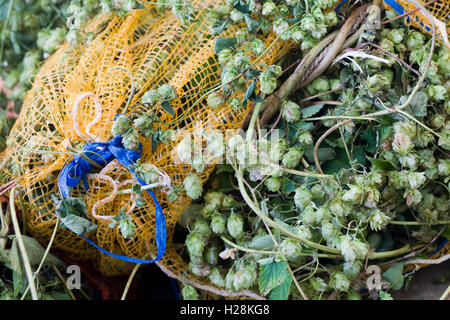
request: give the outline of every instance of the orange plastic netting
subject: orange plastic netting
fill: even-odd
[[[446,0],[442,0],[438,1],[435,1],[425,6],[427,10],[434,18],[434,22],[436,30],[436,34],[439,41],[444,43],[450,48],[450,44],[448,39],[448,35],[450,28],[447,23],[450,16],[450,1]],[[416,10],[405,17],[405,23],[410,24],[428,34],[432,34],[432,25],[427,16],[420,10]],[[385,7],[391,10],[398,11],[397,6],[398,4],[405,13],[417,9],[415,5],[412,1],[404,0],[392,0],[383,2]],[[422,1],[417,1],[421,6],[426,4]],[[426,1],[428,4],[430,1]]]
[[[27,227],[34,236],[43,243],[48,243],[56,223],[55,206],[49,194],[58,194],[57,177],[62,167],[71,157],[68,147],[73,147],[84,141],[82,136],[93,134],[100,141],[108,141],[111,137],[111,128],[115,115],[121,112],[130,94],[131,82],[127,70],[132,73],[136,90],[128,112],[146,112],[145,107],[138,104],[145,92],[165,84],[172,85],[180,98],[171,102],[175,112],[174,118],[157,105],[154,111],[162,120],[161,129],[182,129],[193,132],[198,123],[222,131],[239,127],[248,110],[233,110],[229,104],[214,110],[207,106],[205,93],[220,82],[220,69],[214,49],[214,39],[209,32],[212,21],[203,10],[193,13],[193,22],[185,26],[181,25],[179,19],[167,11],[161,12],[153,5],[147,5],[145,9],[135,11],[125,18],[97,16],[86,29],[99,34],[88,46],[73,51],[66,43],[44,63],[24,101],[22,111],[11,132],[4,158],[10,159],[7,169],[10,176],[18,179],[24,190],[22,197]],[[98,226],[97,231],[87,236],[101,247],[116,254],[142,258],[149,252],[155,254],[154,231],[155,210],[152,199],[145,193],[146,206],[138,208],[131,207],[129,194],[116,195],[110,202],[101,202],[114,191],[114,183],[121,187],[126,186],[133,177],[127,169],[113,161],[98,174],[88,176],[90,190],[79,187],[73,190],[73,196],[81,197],[87,205],[90,216]],[[100,271],[108,275],[129,273],[133,265],[104,255],[88,244],[79,236],[66,229],[58,229],[53,246],[63,250],[73,259],[89,259],[95,261]],[[165,171],[170,177],[173,185],[181,185],[191,168],[172,162],[172,151],[182,137],[167,144],[160,144],[153,153],[150,139],[140,139],[143,146],[142,161],[151,163]],[[177,219],[190,200],[184,193],[176,203],[169,203],[163,193],[156,189],[155,193],[159,200],[166,218],[169,244],[172,239]],[[118,209],[126,205],[137,229],[135,237],[126,241],[117,228],[109,228],[110,222],[97,216],[119,215]],[[168,246],[165,257],[160,264],[171,274],[183,277],[188,265],[183,261],[174,247]],[[271,65],[297,44],[278,39],[260,61]],[[209,164],[199,176],[203,182],[207,180],[214,166]],[[194,0],[193,6],[206,6],[217,2],[213,0]],[[273,34],[263,38],[266,47],[276,39]],[[87,91],[93,94],[79,101]],[[96,216],[91,215],[95,204]],[[206,283],[203,278],[199,283]]]
[[[238,127],[246,114],[246,110],[236,111],[227,105],[215,110],[207,106],[206,99],[200,99],[208,90],[220,83],[220,70],[214,50],[214,38],[208,33],[212,22],[204,11],[197,11],[193,16],[193,22],[185,26],[181,25],[179,19],[167,11],[160,15],[151,4],[146,9],[137,10],[125,18],[113,18],[89,46],[73,51],[66,44],[47,60],[42,67],[24,101],[21,114],[10,134],[6,157],[11,157],[9,172],[13,178],[20,178],[20,184],[25,190],[23,201],[27,227],[36,238],[45,243],[49,241],[56,223],[55,206],[49,194],[58,194],[57,177],[61,168],[71,157],[67,148],[83,141],[82,136],[95,135],[98,141],[108,141],[111,137],[111,128],[115,115],[121,112],[130,94],[131,82],[127,70],[131,72],[136,90],[128,112],[145,112],[145,106],[135,106],[146,91],[164,84],[172,85],[181,99],[176,99],[171,103],[176,112],[173,118],[159,106],[154,110],[163,122],[161,130],[181,128],[192,132],[198,123],[206,124],[212,129],[224,130]],[[117,195],[111,202],[96,204],[96,218],[91,213],[94,204],[108,197],[113,191],[113,183],[126,187],[126,181],[133,178],[126,168],[113,161],[98,174],[87,177],[90,187],[87,192],[81,187],[73,189],[72,195],[82,198],[87,205],[90,216],[98,226],[97,232],[87,235],[101,247],[113,253],[132,257],[141,258],[148,252],[154,252],[154,207],[152,199],[145,195],[146,205],[140,208],[128,208],[136,227],[136,237],[130,240],[124,239],[119,230],[108,226],[112,222],[97,217],[119,215],[118,210],[129,202],[130,194]],[[59,229],[53,245],[65,251],[74,259],[94,259],[102,272],[108,275],[128,273],[133,265],[104,255],[88,244],[79,236],[66,229]],[[189,170],[186,165],[173,164],[171,151],[180,141],[176,140],[168,144],[160,144],[154,154],[151,150],[151,139],[142,139],[143,149],[142,162],[149,162],[162,169],[170,176],[173,185],[181,185]],[[178,202],[170,203],[165,200],[166,195],[155,189],[166,218],[169,244],[178,217],[190,201],[185,194],[181,196]],[[169,247],[162,263],[177,275],[183,273],[188,267],[174,249]],[[277,41],[260,61],[272,64],[293,46],[284,41]],[[97,31],[107,23],[106,16],[99,16],[87,27],[88,31]],[[199,176],[203,182],[207,180],[213,168],[211,164]],[[76,109],[77,101],[86,91],[94,94],[82,100]],[[275,35],[264,38],[266,45],[274,41]],[[216,1],[201,1],[203,7]],[[99,113],[101,119],[92,125]],[[199,5],[200,1],[193,1],[193,5]],[[190,111],[182,118],[188,107]],[[104,175],[113,178],[105,180]]]

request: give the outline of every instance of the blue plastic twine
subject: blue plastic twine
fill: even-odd
[[[130,168],[141,157],[143,145],[139,144],[139,151],[125,149],[122,142],[122,135],[117,135],[108,142],[104,142],[87,143],[83,149],[83,154],[88,158],[101,166],[105,166],[113,160],[116,159],[132,173],[134,174],[141,185],[145,187],[146,183]],[[149,189],[146,191],[152,196],[155,206],[155,236],[157,247],[157,257],[153,260],[145,260],[118,255],[105,250],[101,248],[82,234],[80,236],[104,254],[127,262],[145,264],[161,260],[164,255],[166,247],[166,221],[161,207],[154,193]],[[71,188],[76,187],[82,179],[87,191],[89,187],[86,176],[93,168],[93,164],[79,155],[75,155],[72,161],[66,164],[62,170],[58,178],[58,186],[62,197],[69,197]]]
[[[404,9],[399,3],[394,0],[384,0],[398,15],[399,13],[399,15],[404,13]],[[340,10],[339,9],[349,0],[342,0],[335,9],[336,12]]]

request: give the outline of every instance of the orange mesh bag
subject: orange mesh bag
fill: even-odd
[[[239,127],[248,110],[233,110],[229,104],[214,110],[206,105],[206,91],[220,84],[220,69],[214,49],[214,39],[209,32],[212,21],[202,9],[192,15],[193,21],[185,26],[181,25],[179,19],[170,13],[158,14],[154,5],[147,5],[145,9],[136,10],[128,17],[107,19],[102,14],[89,24],[86,30],[99,33],[88,46],[72,51],[66,43],[48,59],[42,67],[24,101],[20,117],[11,132],[4,158],[9,160],[7,171],[24,188],[21,196],[27,228],[40,242],[47,243],[52,235],[57,219],[51,194],[59,194],[57,180],[61,170],[72,158],[73,150],[80,150],[87,141],[110,141],[111,127],[117,114],[121,113],[131,95],[129,113],[141,113],[150,111],[139,103],[144,93],[165,84],[172,85],[178,97],[171,103],[175,113],[173,117],[160,106],[155,106],[153,111],[161,120],[161,130],[180,129],[191,132],[201,123],[222,132]],[[116,161],[112,161],[98,173],[87,175],[89,190],[80,185],[72,189],[72,196],[80,198],[87,206],[88,215],[97,226],[97,230],[85,235],[100,247],[115,254],[142,259],[148,253],[154,256],[156,252],[155,235],[155,207],[150,195],[144,194],[145,205],[138,208],[130,198],[130,194],[117,192],[122,189],[130,188],[135,176]],[[91,259],[106,276],[129,273],[134,265],[105,255],[70,230],[58,228],[53,246],[63,250],[72,259]],[[140,137],[143,148],[141,160],[162,169],[170,177],[172,186],[181,185],[191,168],[172,162],[172,151],[180,139],[159,146],[153,153],[151,139]],[[165,216],[167,229],[167,243],[171,242],[178,217],[191,200],[182,193],[177,202],[169,203],[161,189],[154,189]],[[168,246],[164,258],[158,264],[169,274],[181,279],[188,266],[173,247]],[[110,217],[119,215],[119,208],[124,208],[136,227],[136,237],[126,240],[117,228],[110,228]],[[294,46],[286,41],[276,41],[259,61],[272,64]],[[214,167],[211,163],[198,176],[205,183]],[[216,3],[212,0],[192,2],[195,7],[207,6]],[[264,38],[266,47],[275,40],[275,35]]]

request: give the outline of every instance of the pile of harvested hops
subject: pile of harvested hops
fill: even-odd
[[[311,14],[303,17],[289,32],[293,38],[304,39],[298,51],[291,51],[289,57],[270,67],[271,77],[260,73],[260,92],[266,95],[264,100],[255,103],[247,132],[210,148],[223,151],[224,164],[218,165],[202,197],[202,186],[198,183],[186,190],[191,197],[200,199],[186,209],[179,221],[182,226],[179,233],[187,232],[183,254],[189,265],[188,273],[204,279],[215,286],[253,298],[288,299],[360,299],[365,295],[377,299],[392,299],[390,292],[405,287],[414,272],[424,265],[443,262],[448,258],[449,217],[450,159],[450,105],[449,101],[450,51],[446,45],[437,42],[436,28],[430,36],[406,24],[391,11],[383,11],[381,29],[366,29],[358,34],[353,44],[344,47],[345,37],[341,40],[340,53],[327,58],[325,71],[314,78],[306,72],[308,60],[321,43],[314,39],[314,32],[334,14],[324,15],[318,11],[321,0],[310,9]],[[219,52],[226,73],[246,48],[257,46],[245,27],[235,38],[237,45]],[[261,12],[272,10],[281,13],[298,1],[266,1]],[[186,283],[182,292],[186,299],[199,298],[194,283]],[[210,106],[217,108],[226,92],[210,95]],[[379,284],[373,284],[375,270],[380,274]],[[227,295],[210,286],[209,292]],[[319,68],[313,61],[310,74]],[[305,50],[308,41],[318,43]]]

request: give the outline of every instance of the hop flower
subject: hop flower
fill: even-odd
[[[408,35],[406,41],[406,46],[409,51],[411,51],[415,49],[419,49],[423,47],[425,41],[425,37],[421,32],[417,31],[411,31]]]
[[[278,8],[279,13],[284,16],[288,15],[290,11],[288,6],[284,4],[280,4]]]
[[[329,206],[330,211],[335,215],[339,217],[347,216],[351,208],[348,208],[348,207],[344,202],[339,199],[336,198],[332,200]]]
[[[258,56],[264,53],[265,47],[264,43],[261,39],[255,38],[251,43],[252,52],[256,55]]]
[[[205,253],[205,257],[206,263],[213,266],[217,264],[218,263],[219,251],[217,247],[213,246],[212,246],[208,248]]]
[[[387,34],[387,38],[393,42],[394,44],[398,44],[402,42],[404,38],[405,30],[400,28],[398,29],[393,29]]]
[[[145,92],[145,93],[142,97],[141,101],[145,104],[155,104],[161,98],[157,90],[149,90]]]
[[[354,239],[348,235],[343,235],[339,237],[338,249],[340,249],[344,257],[347,262],[354,262],[358,258],[362,259],[366,256],[368,249],[366,244],[356,239]]]
[[[420,191],[416,189],[407,189],[402,197],[406,198],[406,202],[407,206],[409,206],[416,205],[420,203],[422,199],[422,195]]]
[[[320,8],[325,9],[334,7],[338,1],[339,0],[317,0],[317,4]]]
[[[342,200],[347,201],[349,201],[356,204],[357,203],[361,202],[361,201],[363,198],[364,193],[360,186],[356,185],[352,185],[350,184],[348,185],[350,189],[343,194],[342,196]]]
[[[330,82],[330,90],[336,90],[342,88],[342,81],[341,83],[340,79],[331,79]]]
[[[294,122],[299,120],[301,115],[300,106],[297,104],[291,101],[285,101],[283,106],[282,115],[285,120],[289,122]]]
[[[127,216],[122,219],[121,219],[118,226],[120,231],[122,235],[125,239],[131,239],[135,237],[136,235],[136,227],[130,215],[125,215]]]
[[[227,230],[228,232],[233,238],[238,239],[242,238],[244,234],[244,223],[243,219],[240,215],[235,213],[231,213],[227,221]]]
[[[281,138],[270,144],[270,150],[266,150],[268,151],[269,160],[274,163],[278,163],[286,152],[288,147],[287,141],[283,138]]]
[[[264,3],[262,9],[262,15],[271,15],[275,13],[276,13],[276,6],[274,2],[269,0]]]
[[[320,77],[316,79],[311,83],[311,84],[315,92],[319,93],[324,92],[330,90],[330,87],[328,82],[325,78],[321,77]]]
[[[237,110],[239,110],[243,108],[243,106],[239,98],[235,97],[230,99],[229,103],[232,108],[232,109]]]
[[[284,239],[280,244],[280,250],[282,254],[286,256],[286,258],[290,259],[294,259],[298,257],[300,255],[301,251],[301,244],[297,241],[290,239]]]
[[[204,235],[198,232],[191,232],[186,238],[186,239],[185,243],[188,251],[191,256],[201,256],[203,253],[205,246],[205,239]]]
[[[281,185],[281,179],[277,177],[268,177],[270,178],[266,179],[264,183],[269,191],[272,192],[276,192],[280,189]]]
[[[202,189],[202,183],[199,177],[193,173],[189,173],[183,182],[184,188],[188,196],[193,199],[198,199],[201,195],[203,190]]]
[[[218,60],[219,64],[223,66],[229,62],[233,56],[234,52],[233,49],[227,48],[225,48],[218,53]]]
[[[295,191],[294,201],[296,206],[301,209],[303,210],[311,203],[312,199],[312,195],[310,191],[303,186],[298,188]]]
[[[136,168],[135,172],[147,183],[145,184],[150,184],[157,183],[159,180],[161,176],[155,166],[149,163],[144,163],[136,167],[138,168]]]
[[[101,8],[104,13],[111,13],[113,12],[122,17],[128,15],[131,11],[133,9],[137,6],[137,4],[136,0],[101,0],[100,3]]]
[[[249,35],[248,29],[242,28],[244,29],[240,29],[235,35],[235,37],[237,41],[237,43],[242,43],[246,41],[248,39]]]
[[[139,135],[137,131],[132,127],[131,127],[124,133],[123,134],[122,138],[122,142],[125,148],[131,150],[138,150],[139,144]]]
[[[330,277],[328,285],[335,290],[345,292],[349,290],[351,282],[346,276],[344,273],[340,272],[334,272]]]
[[[316,22],[313,16],[309,15],[305,15],[301,20],[300,25],[301,29],[306,32],[310,32],[316,28]]]
[[[391,218],[383,212],[378,209],[374,209],[369,212],[369,219],[370,228],[375,231],[379,231],[385,227],[387,225]]]
[[[153,121],[152,117],[149,114],[145,114],[137,118],[133,121],[133,123],[136,129],[141,132],[144,133],[150,129],[152,129],[152,125]]]
[[[213,267],[210,272],[209,276],[209,280],[215,285],[219,287],[225,287],[225,283],[226,285],[225,279],[221,271],[222,269],[219,267]]]
[[[317,41],[314,39],[310,37],[305,38],[301,44],[301,50],[304,51],[305,51],[313,47],[317,44]]]
[[[338,19],[335,11],[333,10],[330,11],[326,13],[325,12],[324,18],[324,22],[326,26],[330,27],[335,25],[338,23]]]
[[[234,275],[233,280],[233,286],[235,290],[239,290],[246,289],[250,288],[255,284],[257,276],[257,269],[255,265],[251,264],[241,264],[239,268]]]
[[[298,166],[305,150],[301,147],[291,147],[288,152],[283,156],[282,161],[283,166],[287,167],[288,168],[294,168]]]
[[[298,236],[303,239],[309,240],[312,239],[312,235],[311,231],[308,226],[304,225],[299,225],[295,227],[295,231]]]
[[[412,142],[410,137],[406,134],[402,132],[396,132],[394,136],[394,138],[392,142],[392,146],[393,150],[401,154],[406,154],[411,150],[414,148],[414,144]]]
[[[359,261],[356,261],[352,262],[345,262],[343,265],[343,272],[346,276],[350,278],[354,278],[358,276],[360,274],[362,266],[362,263]]]
[[[185,284],[182,289],[181,291],[183,298],[183,300],[199,300],[199,297],[197,292],[194,287],[188,284]]]
[[[69,45],[73,48],[77,48],[79,45],[82,39],[82,36],[78,30],[72,29],[73,30],[69,30],[66,36],[66,39]]]
[[[300,26],[294,26],[291,31],[291,35],[293,39],[297,42],[299,42],[305,39],[306,35],[304,31],[302,31]]]
[[[204,238],[208,239],[211,233],[211,230],[209,225],[206,221],[201,219],[197,219],[194,225],[194,229],[193,231],[200,234],[204,236]]]
[[[56,28],[51,30],[45,29],[42,30],[38,32],[37,46],[45,52],[49,54],[55,51],[56,49],[64,39],[66,35],[66,31],[62,28]]]
[[[269,94],[273,92],[276,88],[277,86],[277,82],[276,77],[273,72],[271,72],[267,70],[261,73],[259,77],[260,83],[261,89],[260,87],[261,92],[265,94]]]
[[[112,126],[112,135],[114,136],[125,133],[131,126],[131,120],[125,115],[119,115],[115,120]]]
[[[375,93],[382,90],[386,89],[390,87],[390,82],[391,82],[389,78],[382,74],[375,74],[375,75],[368,77],[366,83],[368,89],[371,93]]]
[[[446,177],[450,176],[450,160],[443,159],[439,159],[438,162],[437,168],[440,175]]]
[[[316,212],[313,206],[309,205],[301,212],[301,221],[305,224],[310,225],[314,225],[316,221],[315,212],[316,214]]]
[[[226,223],[225,219],[221,213],[216,213],[212,215],[211,220],[210,226],[212,231],[217,234],[221,234],[225,232],[226,227]]]
[[[215,92],[214,92],[210,94],[207,99],[207,103],[212,109],[216,109],[223,105],[225,102],[225,98],[222,94]]]
[[[206,265],[200,262],[194,261],[191,260],[191,261],[188,265],[189,270],[195,275],[199,277],[207,277],[210,273],[211,269],[209,265]]]
[[[276,17],[273,23],[273,32],[278,35],[281,35],[281,39],[286,40],[288,40],[290,36],[290,32],[287,32],[289,28],[289,24],[288,21],[280,17]]]
[[[231,20],[235,23],[238,24],[242,23],[244,20],[244,14],[241,12],[235,9],[233,9],[230,13],[229,15]]]
[[[158,94],[162,100],[170,100],[175,98],[176,97],[176,93],[174,89],[171,85],[164,84],[157,89]]]
[[[310,132],[306,131],[303,131],[298,137],[298,141],[301,145],[305,146],[312,145],[313,143],[313,138]]]
[[[447,98],[447,89],[442,85],[429,85],[427,88],[427,94],[430,99],[437,102],[441,101],[445,101]]]
[[[331,243],[338,239],[340,232],[331,222],[327,221],[322,221],[321,226],[321,231],[322,235],[327,241],[327,243]]]
[[[409,186],[412,188],[418,188],[423,185],[426,181],[426,178],[424,172],[409,172],[408,175]]]
[[[438,129],[443,127],[445,123],[446,119],[447,118],[443,115],[438,113],[433,115],[430,122],[433,127]]]
[[[328,286],[327,285],[323,279],[319,277],[312,277],[310,281],[311,286],[314,291],[322,292],[326,290]]]

